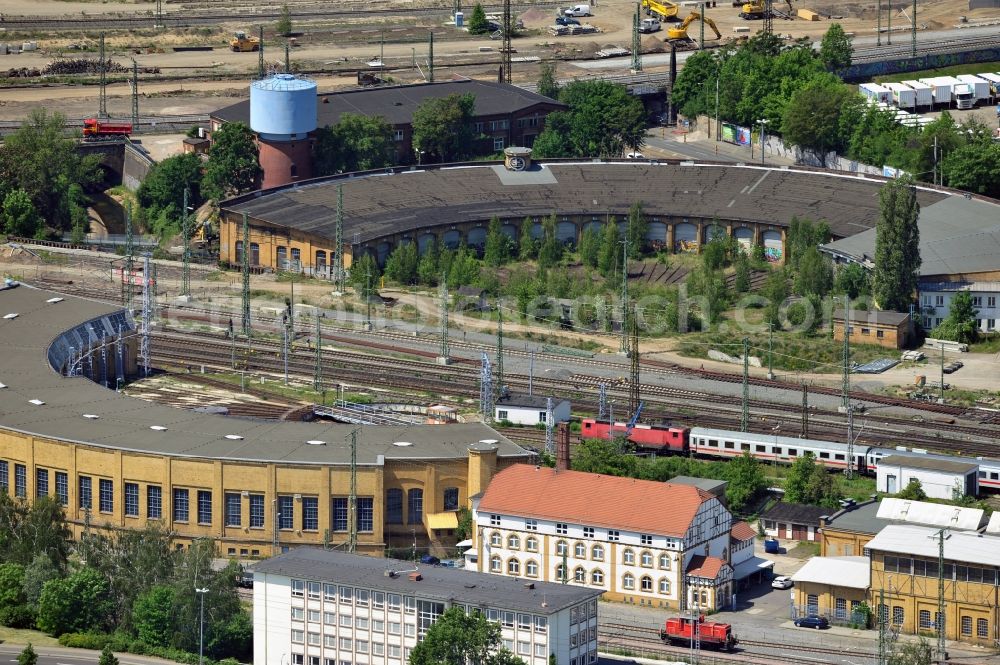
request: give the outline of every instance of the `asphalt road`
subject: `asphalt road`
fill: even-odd
[[[101,652],[88,650],[57,647],[34,647],[38,657],[38,665],[79,665],[98,662]],[[166,665],[174,662],[162,659],[128,654],[116,654],[121,665]],[[16,663],[18,654],[22,651],[23,645],[5,643],[0,645],[0,664],[11,663]]]

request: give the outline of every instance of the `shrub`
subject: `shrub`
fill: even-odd
[[[112,636],[104,633],[83,632],[81,633],[65,633],[59,636],[58,641],[61,646],[76,648],[88,649],[98,651],[102,650],[112,641]]]

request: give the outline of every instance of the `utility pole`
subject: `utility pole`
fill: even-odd
[[[481,356],[480,381],[480,410],[485,423],[492,423],[494,418],[493,381],[491,366],[488,354],[484,351]]]
[[[878,630],[877,661],[876,665],[887,665],[889,658],[889,641],[887,633],[888,615],[882,609],[886,607],[885,602],[885,592],[883,587],[879,592],[879,602],[876,611],[876,619]]]
[[[767,35],[773,34],[773,0],[765,0],[764,5],[764,12],[762,28],[762,32]]]
[[[132,82],[131,91],[132,97],[131,101],[132,111],[132,122],[133,130],[134,132],[138,124],[139,107],[138,102],[138,68],[136,60],[133,57],[132,62]]]
[[[314,389],[318,394],[321,390],[322,382],[322,369],[321,362],[322,340],[320,317],[318,310],[315,317],[315,333],[314,337],[315,351],[314,384]]]
[[[629,351],[630,359],[630,376],[629,387],[630,391],[629,402],[629,408],[632,418],[638,412],[640,401],[640,376],[637,311],[633,310],[630,317],[631,339],[631,343]]]
[[[511,8],[511,0],[504,0],[503,5],[501,58],[502,65],[501,68],[501,83],[512,84],[512,34],[514,29]]]
[[[854,425],[854,410],[855,408],[853,404],[849,404],[847,410],[847,464],[845,468],[845,477],[849,480],[854,479],[854,469],[855,465],[854,450],[855,446]]]
[[[640,5],[637,3],[635,13],[633,17],[632,42],[632,58],[631,71],[633,74],[642,72],[641,41],[641,34],[639,30],[641,18],[640,17]]]
[[[236,363],[235,361],[236,355],[235,351],[236,347],[236,338],[233,319],[230,316],[229,323],[229,335],[231,342],[231,369],[235,371]]]
[[[620,351],[626,355],[629,353],[628,342],[628,329],[627,325],[629,296],[628,295],[628,270],[627,266],[629,242],[626,240],[621,241],[623,247],[622,260],[622,283],[621,288],[622,326],[620,346]]]
[[[599,386],[598,416],[598,420],[602,420],[608,413],[607,384],[602,382]]]
[[[950,530],[943,527],[930,537],[938,539],[938,605],[935,623],[937,635],[936,654],[937,663],[944,663],[947,659],[946,641],[945,588],[944,566],[945,556],[945,540],[950,538]]]
[[[182,267],[182,275],[181,296],[190,296],[190,233],[188,209],[189,189],[186,185],[183,192],[182,229],[183,244]]]
[[[284,385],[287,386],[289,381],[289,357],[290,335],[290,329],[291,323],[288,311],[286,311],[283,316],[283,357],[284,379]]]
[[[284,48],[285,54],[285,60],[284,69],[285,73],[290,73],[290,49],[289,44],[287,41]]]
[[[366,286],[365,290],[366,310],[366,319],[364,323],[363,329],[367,331],[372,331],[372,319],[371,312],[372,306],[371,302],[372,298],[371,267],[370,262],[366,267],[366,275],[365,282]]]
[[[944,379],[944,347],[941,343],[940,354],[940,371],[939,394],[939,403],[944,403],[944,388],[945,384]]]
[[[262,24],[258,28],[258,42],[259,46],[258,55],[258,78],[262,80],[265,76],[265,67],[264,52],[265,48],[264,39],[264,29]]]
[[[887,45],[891,45],[891,32],[892,4],[892,0],[888,0],[887,5],[887,10],[886,14],[887,18],[887,39],[886,41]]]
[[[804,382],[802,385],[802,422],[801,435],[804,439],[809,437],[809,415],[808,392],[808,386]]]
[[[433,32],[429,32],[429,45],[428,68],[428,81],[433,84],[434,81],[434,37]]]
[[[336,218],[335,247],[334,268],[336,272],[335,278],[336,282],[336,291],[342,294],[345,290],[345,273],[343,247],[343,226],[344,220],[343,189],[342,184],[338,184],[337,189],[337,211]]]
[[[350,473],[349,506],[349,534],[348,551],[352,553],[356,551],[358,532],[357,505],[357,436],[359,429],[354,429],[350,435],[351,458]]]
[[[912,15],[911,38],[911,56],[915,58],[917,55],[917,0],[913,0],[912,5]]]
[[[154,28],[164,28],[163,17],[162,4],[162,0],[156,0],[156,15]]]
[[[497,312],[498,316],[497,323],[497,348],[496,371],[496,383],[495,388],[497,398],[501,398],[504,394],[504,359],[503,336],[503,324],[502,299],[498,297],[497,306]]]
[[[108,117],[107,106],[106,81],[106,76],[107,62],[105,50],[105,33],[101,32],[99,40],[99,106],[98,117],[103,119]]]
[[[545,439],[545,450],[548,455],[556,455],[554,439],[554,418],[553,401],[552,397],[546,397],[546,404]]]
[[[250,264],[249,221],[247,213],[243,213],[242,224],[243,237],[242,244],[243,249],[241,258],[242,260],[242,323],[243,333],[248,339],[248,346],[251,333],[250,300]]]
[[[449,330],[449,296],[447,288],[446,275],[442,274],[439,299],[439,315],[440,337],[441,343],[438,364],[447,365],[450,361]]]
[[[150,257],[147,253],[143,259],[143,283],[141,325],[140,354],[143,359],[143,370],[144,376],[149,376],[150,366],[150,343],[152,319],[152,310],[150,296],[151,283],[150,282]]]
[[[844,333],[842,383],[842,408],[846,410],[850,407],[850,337],[851,329],[850,304],[850,297],[845,294],[845,302],[843,328]]]
[[[773,323],[769,322],[768,327],[769,336],[768,337],[768,370],[767,377],[770,381],[774,379],[773,368]]]
[[[704,33],[705,19],[706,3],[703,2],[699,4],[699,10],[700,22],[699,28],[700,32],[698,49],[703,51],[704,47]]]
[[[122,277],[123,297],[123,302],[127,310],[131,313],[133,302],[133,290],[134,286],[132,282],[134,275],[134,247],[133,228],[131,214],[132,209],[130,203],[125,210],[125,250],[124,265]]]
[[[749,358],[750,342],[749,338],[743,338],[743,377],[742,404],[740,428],[741,432],[749,432]]]
[[[533,391],[533,384],[534,362],[534,351],[531,351],[529,355],[529,366],[528,389],[528,395],[532,397]]]

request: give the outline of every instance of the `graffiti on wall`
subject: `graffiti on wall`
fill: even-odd
[[[977,49],[956,53],[929,54],[917,57],[883,60],[872,62],[858,63],[837,72],[841,78],[848,82],[855,82],[868,80],[876,76],[902,73],[982,62],[994,62],[1000,60],[1000,47]]]
[[[677,240],[674,244],[674,249],[676,253],[697,253],[699,244],[696,240]]]

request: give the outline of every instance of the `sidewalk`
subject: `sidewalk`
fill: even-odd
[[[646,144],[643,149],[646,155],[651,157],[656,156],[702,160],[750,163],[760,163],[760,153],[756,144],[751,147],[739,146],[710,138],[701,130],[688,132],[682,128],[658,127],[647,131]],[[795,164],[794,159],[784,155],[772,154],[769,146],[765,159],[765,166],[790,166]]]

